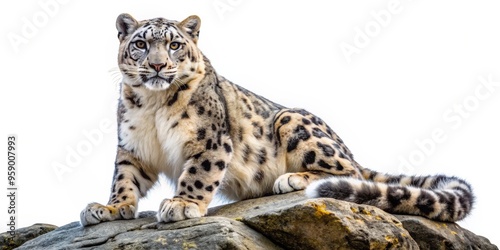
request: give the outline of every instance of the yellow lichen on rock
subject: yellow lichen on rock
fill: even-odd
[[[356,207],[352,206],[350,208],[353,213],[358,213],[359,211],[360,210]]]
[[[197,249],[197,246],[195,242],[183,242],[182,248],[185,250],[192,249]]]
[[[372,216],[372,213],[368,210],[366,208],[360,207],[359,211],[363,214],[365,215]]]
[[[385,238],[385,240],[393,244],[394,245],[399,245],[399,241],[397,237],[395,237],[392,235],[386,235]]]
[[[332,213],[326,209],[326,204],[322,203],[318,204],[319,203],[310,203],[310,204],[315,210],[314,216],[315,215],[317,217],[321,217],[326,215],[330,215]]]
[[[156,242],[157,242],[163,245],[167,245],[167,239],[161,236],[157,239],[153,241]]]

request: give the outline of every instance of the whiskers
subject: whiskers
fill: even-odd
[[[123,79],[122,80],[128,82],[126,83],[134,87],[138,87],[142,85],[143,84],[143,80],[141,76],[142,73],[144,73],[144,69],[142,71],[140,67],[138,71],[138,69],[136,66],[132,65],[125,64],[121,64],[120,67],[121,67],[122,75]]]
[[[122,74],[118,67],[114,67],[110,69],[109,68],[108,72],[115,87],[117,87],[118,90],[120,85],[120,84],[123,78]]]
[[[114,68],[109,71],[114,81],[118,82],[122,80],[128,84],[134,87],[138,87],[142,85],[150,85],[150,87],[155,88],[164,89],[168,87],[168,85],[173,85],[179,89],[184,83],[182,80],[175,76],[177,71],[162,72],[159,74],[155,72],[143,65],[138,66],[134,65],[123,64],[120,65],[121,73],[118,68]],[[167,82],[172,78],[171,82]]]
[[[174,85],[178,88],[180,88],[181,85],[182,87],[183,82],[178,78],[176,77],[172,80],[174,81],[170,84]]]

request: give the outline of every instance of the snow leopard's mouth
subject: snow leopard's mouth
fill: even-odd
[[[165,90],[173,81],[175,77],[175,75],[169,75],[165,77],[157,76],[155,76],[148,79],[147,80],[145,83],[145,85],[148,89],[153,90]]]

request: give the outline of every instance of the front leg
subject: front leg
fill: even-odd
[[[157,180],[157,174],[153,173],[147,166],[132,156],[129,152],[118,149],[115,166],[115,170],[110,197],[107,205],[102,205],[98,203],[91,203],[80,213],[81,225],[86,226],[96,224],[106,221],[111,221],[121,219],[131,219],[135,218],[138,206],[139,199],[146,195],[147,192]]]
[[[190,156],[184,166],[183,172],[178,180],[176,194],[172,199],[166,199],[161,203],[158,215],[158,221],[163,222],[179,221],[191,218],[198,218],[206,215],[208,206],[221,183],[223,179],[232,155],[232,144],[229,138],[223,139],[220,138],[216,140],[207,139],[208,141],[198,142],[198,147],[203,143],[202,152]]]

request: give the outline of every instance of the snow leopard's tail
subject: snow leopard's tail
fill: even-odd
[[[367,169],[363,169],[362,173],[365,180],[361,180],[347,177],[333,177],[316,181],[307,186],[306,193],[308,197],[328,197],[352,202],[360,204],[372,205],[390,213],[401,214],[420,215],[435,220],[453,222],[460,220],[467,216],[473,208],[474,200],[474,196],[470,184],[460,178],[441,175],[429,176],[419,176],[389,175],[380,173]]]

